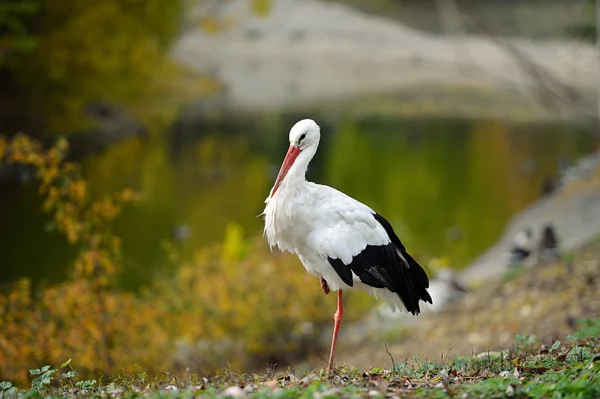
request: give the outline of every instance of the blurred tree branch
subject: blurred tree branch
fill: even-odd
[[[528,56],[526,52],[504,37],[495,33],[491,27],[462,11],[457,8],[456,11],[468,19],[475,28],[480,33],[505,51],[529,80],[534,84],[531,87],[531,91],[534,98],[539,104],[551,111],[555,112],[559,109],[560,105],[566,106],[583,116],[594,120],[600,124],[600,83],[598,86],[598,96],[599,100],[598,111],[588,108],[583,102],[584,98],[575,88],[562,80],[545,67]],[[600,57],[600,44],[597,44],[599,59]],[[600,11],[596,10],[599,15],[598,19],[600,22]],[[600,4],[600,0],[596,0],[596,4]]]

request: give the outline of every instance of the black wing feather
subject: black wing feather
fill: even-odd
[[[336,259],[328,258],[329,262],[340,277],[344,283],[352,287],[353,286],[353,282],[352,269],[348,267],[343,263],[341,259]]]
[[[383,226],[391,241],[388,245],[367,245],[363,251],[355,256],[350,264],[346,265],[339,259],[328,258],[329,262],[340,277],[348,285],[353,287],[352,273],[356,274],[363,283],[375,288],[386,288],[398,295],[409,312],[416,314],[420,313],[419,300],[432,303],[431,297],[427,291],[430,283],[425,272],[421,267],[408,253],[388,221],[378,214],[374,214],[375,219]]]

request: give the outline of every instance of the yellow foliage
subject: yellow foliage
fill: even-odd
[[[39,192],[44,196],[43,209],[51,214],[55,227],[66,236],[69,242],[80,246],[80,252],[74,262],[71,279],[61,285],[46,289],[39,300],[32,301],[32,293],[28,280],[22,280],[5,295],[0,295],[0,373],[5,377],[25,381],[27,367],[42,362],[60,362],[67,353],[78,354],[91,371],[111,370],[116,362],[122,360],[123,344],[132,345],[132,341],[146,340],[144,345],[161,342],[154,340],[161,335],[153,326],[145,326],[146,320],[140,315],[148,315],[148,304],[142,303],[132,295],[109,290],[109,280],[119,272],[120,239],[112,234],[110,225],[124,204],[134,201],[138,196],[132,192],[122,193],[95,201],[88,195],[87,183],[81,176],[78,165],[62,161],[68,148],[66,141],[60,139],[53,148],[46,150],[37,142],[24,135],[18,135],[8,143],[2,138],[2,159],[9,164],[17,162],[37,168],[40,183]],[[125,335],[119,331],[124,324],[148,332]],[[156,356],[149,353],[144,356]]]
[[[44,198],[44,210],[49,213],[58,230],[80,249],[67,280],[34,294],[28,280],[24,279],[0,294],[0,379],[27,384],[27,369],[44,364],[58,365],[71,357],[77,362],[79,371],[86,376],[117,373],[123,368],[137,364],[150,374],[185,366],[201,372],[216,372],[228,364],[236,368],[246,368],[277,359],[285,360],[288,354],[304,354],[309,350],[319,349],[319,329],[303,334],[303,324],[309,322],[329,328],[335,297],[323,295],[317,280],[306,272],[294,256],[270,253],[263,240],[249,241],[244,239],[241,227],[233,223],[228,226],[223,245],[196,250],[192,259],[186,261],[175,245],[165,240],[164,246],[174,264],[173,276],[157,279],[141,293],[121,292],[114,283],[121,270],[121,239],[112,232],[111,224],[125,204],[139,200],[140,195],[128,188],[100,199],[93,198],[87,183],[81,176],[78,165],[61,161],[69,145],[63,140],[47,151],[26,136],[20,135],[10,141],[0,138],[0,147],[5,162],[20,162],[35,167],[39,173],[39,192]]]
[[[223,241],[222,256],[222,261],[234,261],[240,259],[244,251],[243,230],[242,226],[236,223],[231,223],[226,227],[225,236]]]
[[[295,352],[288,345],[299,346],[297,333],[305,322],[329,325],[333,303],[323,294],[316,279],[308,274],[293,256],[271,254],[262,240],[244,243],[249,249],[242,258],[238,252],[230,252],[235,241],[241,246],[238,232],[232,227],[228,240],[229,251],[219,246],[198,251],[193,261],[180,266],[172,280],[158,281],[153,293],[164,305],[169,307],[173,318],[171,335],[181,337],[188,345],[184,358],[194,359],[201,358],[193,365],[205,372],[213,372],[228,361],[233,367],[249,367],[253,357],[285,356],[285,352]],[[195,352],[193,345],[198,339],[219,342],[234,340],[239,346],[237,356],[223,359],[206,358],[206,354]],[[227,253],[236,255],[233,257],[223,255]]]
[[[158,370],[171,365],[161,354],[168,350],[170,343],[163,330],[156,324],[148,322],[155,313],[150,304],[142,302],[132,294],[107,291],[93,281],[82,279],[75,279],[44,291],[42,298],[32,303],[30,287],[27,280],[20,281],[7,296],[0,296],[0,371],[3,379],[10,379],[25,383],[27,379],[27,370],[36,365],[48,363],[56,365],[73,355],[86,373],[115,372],[119,370],[119,365],[131,365],[133,358],[141,364],[152,364]],[[155,350],[143,350],[150,347]]]
[[[43,363],[57,365],[69,357],[77,360],[79,371],[85,375],[118,373],[121,368],[138,364],[149,373],[159,373],[181,365],[205,373],[219,372],[227,363],[237,369],[244,369],[265,363],[259,359],[286,358],[287,354],[302,354],[307,341],[314,345],[311,349],[322,349],[314,336],[305,337],[300,333],[303,323],[308,322],[329,327],[335,299],[323,295],[316,279],[307,274],[294,257],[270,254],[263,242],[247,243],[252,249],[244,259],[228,261],[222,257],[222,248],[217,246],[200,250],[194,260],[180,265],[172,278],[158,280],[141,294],[126,293],[112,288],[103,278],[84,278],[80,276],[93,274],[99,254],[85,252],[80,255],[77,265],[84,269],[65,282],[46,289],[39,300],[33,302],[29,282],[23,279],[5,295],[0,295],[0,377],[26,384],[28,369]],[[217,342],[236,342],[237,352],[227,352],[223,358],[212,351]],[[195,344],[200,342],[215,343],[200,351]]]
[[[104,268],[103,272],[112,275],[118,270],[113,259],[118,258],[118,247],[113,245],[117,238],[110,232],[110,224],[119,213],[123,205],[138,200],[139,196],[130,189],[95,201],[89,196],[87,182],[83,179],[78,165],[62,161],[68,149],[68,143],[63,139],[58,140],[55,146],[47,150],[43,149],[40,143],[24,135],[18,135],[5,145],[3,153],[8,163],[19,163],[32,166],[37,169],[40,180],[39,192],[44,196],[43,210],[51,214],[58,230],[64,233],[70,243],[80,245],[83,249],[80,256],[75,262],[74,271],[85,274],[81,277],[89,277],[96,267]],[[97,257],[94,266],[90,266],[90,253]]]

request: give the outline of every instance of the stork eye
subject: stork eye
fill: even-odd
[[[300,137],[298,141],[299,144],[306,136],[306,133],[303,133]]]

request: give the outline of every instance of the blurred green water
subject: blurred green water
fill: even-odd
[[[366,203],[390,220],[411,252],[424,264],[431,257],[448,256],[453,267],[460,268],[497,239],[509,217],[537,199],[545,179],[556,174],[560,159],[575,159],[589,148],[591,139],[582,129],[564,125],[517,125],[491,120],[411,119],[377,119],[361,120],[343,119],[323,126],[321,146],[307,176],[312,180],[331,185]],[[163,240],[173,238],[174,232],[189,230],[189,238],[174,242],[188,257],[198,248],[221,240],[229,223],[241,224],[247,238],[261,234],[262,220],[258,218],[287,147],[288,120],[277,119],[253,128],[238,127],[224,131],[203,126],[190,126],[184,131],[174,129],[147,140],[134,139],[114,146],[105,152],[88,158],[84,163],[86,175],[97,194],[129,186],[145,193],[144,203],[124,211],[115,228],[123,239],[126,269],[123,278],[123,287],[136,288],[150,281],[155,273],[165,270],[167,263]],[[0,202],[0,282],[28,275],[36,281],[57,281],[63,278],[74,252],[58,234],[44,231],[47,216],[41,213],[35,185],[4,187]]]

